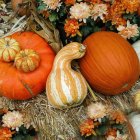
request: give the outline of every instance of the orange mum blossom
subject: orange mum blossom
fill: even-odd
[[[79,29],[80,25],[76,19],[67,19],[65,25],[64,24],[64,29],[66,33],[67,36],[71,36],[72,37],[78,34],[80,36],[81,36],[81,32],[80,34]]]
[[[102,0],[86,0],[84,1],[89,2],[93,4],[98,4],[102,2]]]
[[[138,12],[137,10],[139,17],[140,15],[140,3],[139,5]]]
[[[106,135],[107,137],[110,136],[116,137],[117,135],[117,130],[113,128],[111,128],[107,131]]]
[[[110,11],[112,15],[117,15],[115,14],[119,15],[123,15],[121,14],[125,13],[125,9],[123,3],[122,4],[121,0],[118,0],[114,1],[114,2],[111,7],[111,11]]]
[[[65,4],[68,5],[74,5],[76,1],[77,0],[65,0]]]
[[[49,16],[49,12],[47,11],[42,11],[41,14],[46,18],[50,17]]]
[[[123,25],[121,26],[125,26],[127,23],[127,21],[123,18],[117,15],[116,15],[112,17],[112,24],[118,26]]]
[[[0,109],[0,114],[3,114],[8,112],[8,109],[4,108],[6,109]]]
[[[84,121],[80,126],[80,131],[82,136],[85,135],[85,136],[89,136],[93,134],[96,135],[95,131],[93,130],[94,128],[94,124],[92,119],[88,119]]]
[[[117,123],[121,123],[121,124],[127,121],[124,115],[121,111],[117,110],[116,111],[112,111],[110,115],[111,120],[117,121],[115,122]]]
[[[108,6],[109,13],[108,11],[109,14],[107,18],[112,21],[112,24],[115,25],[126,25],[126,20],[122,18],[122,14],[125,13],[125,9],[123,3],[122,5],[121,0],[116,0],[115,2],[114,0],[113,6],[112,4],[109,8]]]
[[[140,0],[121,0],[121,1],[124,6],[124,7],[128,13],[130,12],[131,13],[136,12],[138,9],[140,5]]]
[[[0,128],[0,140],[11,140],[12,136],[12,134],[14,134],[14,132],[13,132],[7,127],[2,127],[4,128]]]

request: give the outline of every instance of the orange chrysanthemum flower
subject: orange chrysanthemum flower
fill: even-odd
[[[122,4],[123,4],[125,9],[127,10],[125,11],[132,13],[137,11],[140,5],[140,1],[138,0],[121,0]]]
[[[112,24],[117,26],[122,25],[126,25],[126,21],[122,16],[123,13],[125,13],[125,9],[122,3],[121,4],[121,0],[118,0],[114,1],[115,2],[111,5],[112,6],[108,5],[108,13],[110,14],[106,15],[106,19],[107,21],[110,20],[112,21]]]
[[[139,5],[138,12],[137,10],[139,17],[140,15],[140,3]]]
[[[117,123],[121,123],[121,124],[127,121],[124,115],[121,111],[118,110],[116,111],[111,112],[110,116],[111,120],[117,121],[115,122]]]
[[[114,2],[111,7],[111,10],[110,11],[112,15],[121,15],[125,12],[125,8],[122,2],[120,1],[122,0],[118,0],[114,1]]]
[[[40,13],[42,14],[44,18],[48,18],[49,16],[49,12],[47,11],[41,11]]]
[[[117,135],[117,130],[112,128],[111,130],[111,128],[107,131],[106,136],[111,136],[116,137]]]
[[[95,135],[95,131],[93,130],[94,128],[94,124],[92,119],[87,119],[89,120],[85,120],[80,126],[80,131],[82,136],[85,135],[85,136],[89,136],[93,134]]]
[[[8,112],[8,109],[0,109],[0,114],[3,114]]]
[[[112,24],[117,26],[121,25],[125,26],[127,23],[127,21],[123,18],[119,16],[115,15],[116,16],[112,17]]]
[[[65,4],[68,5],[74,5],[76,1],[77,0],[65,0]]]
[[[93,4],[98,4],[102,2],[102,0],[86,0],[84,1],[89,2]]]
[[[65,30],[67,36],[72,36],[72,37],[78,34],[79,35],[81,35],[79,31],[79,29],[80,25],[76,19],[70,19],[66,20],[66,22],[64,26],[64,30]]]
[[[5,128],[0,128],[0,140],[11,140],[12,136],[12,134],[15,132],[11,132],[11,130],[7,127],[3,127]]]

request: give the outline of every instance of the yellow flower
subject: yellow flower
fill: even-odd
[[[72,18],[79,20],[80,21],[84,21],[82,22],[86,23],[86,19],[90,16],[91,16],[90,6],[86,3],[80,2],[82,3],[75,3],[70,9],[70,16],[71,14],[70,18],[74,19]]]
[[[138,25],[136,24],[130,24],[130,21],[127,21],[127,27],[123,26],[122,25],[118,26],[117,30],[118,30],[120,35],[124,38],[126,39],[130,39],[132,37],[138,36],[139,34]]]

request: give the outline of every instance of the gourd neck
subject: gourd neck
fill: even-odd
[[[72,57],[70,54],[69,57],[67,53],[67,55],[58,55],[56,61],[54,63],[54,69],[58,68],[63,69],[70,69],[71,67],[71,61],[74,59],[77,59],[73,57],[72,59]]]
[[[53,67],[54,70],[59,69],[71,69],[71,61],[75,59],[79,59],[79,58],[83,57],[86,51],[86,47],[82,44],[75,42],[73,42],[66,45],[66,46],[59,51],[55,59]]]

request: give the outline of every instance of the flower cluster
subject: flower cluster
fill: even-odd
[[[20,137],[25,138],[25,139],[30,137],[31,140],[34,136],[31,136],[30,133],[31,131],[35,133],[36,133],[34,129],[35,128],[31,128],[33,127],[28,125],[28,129],[26,126],[27,124],[26,120],[28,119],[24,116],[24,114],[18,111],[12,110],[13,111],[4,110],[6,109],[1,109],[0,112],[1,121],[0,126],[0,140],[11,140],[12,138],[15,139]]]
[[[126,123],[127,121],[124,115],[121,111],[117,110],[110,109],[107,105],[104,105],[101,103],[96,102],[98,103],[93,103],[88,106],[87,109],[87,114],[88,118],[81,123],[80,127],[80,131],[82,136],[91,136],[95,137],[102,136],[106,138],[108,140],[127,140],[128,138],[128,133],[127,135],[125,131],[126,129]]]
[[[116,32],[126,39],[130,40],[130,42],[134,42],[140,38],[140,1],[138,0],[37,0],[38,4],[38,11],[44,15],[47,18],[61,31],[60,34],[64,33],[63,34],[62,37],[63,35],[62,42],[64,40],[68,41],[69,40],[76,41],[80,42],[81,41],[87,36],[92,33],[97,31],[104,30]]]

